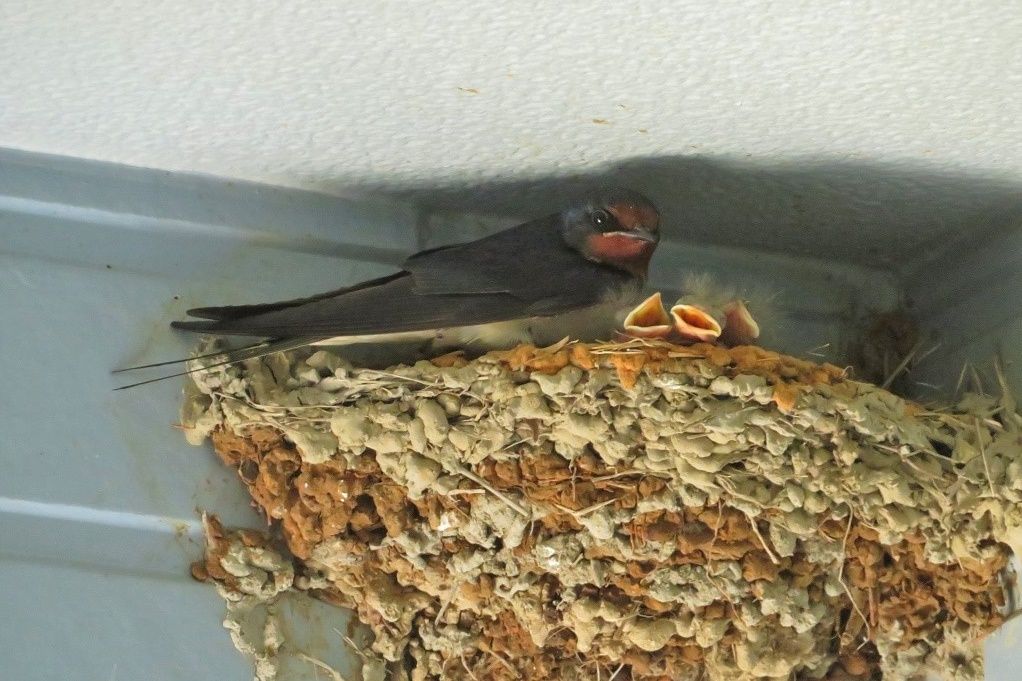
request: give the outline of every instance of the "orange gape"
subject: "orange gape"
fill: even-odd
[[[722,327],[713,316],[696,306],[680,304],[672,307],[670,313],[674,323],[675,332],[684,340],[698,342],[712,342],[719,338],[722,332]]]
[[[648,298],[630,312],[624,322],[624,330],[626,334],[636,337],[653,338],[663,338],[669,335],[672,330],[671,319],[664,308],[659,291],[658,292]]]

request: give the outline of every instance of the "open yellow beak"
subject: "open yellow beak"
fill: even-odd
[[[624,320],[624,332],[632,337],[653,338],[664,338],[672,332],[672,322],[662,302],[661,295],[658,291],[652,295],[631,311]]]
[[[721,336],[722,328],[715,318],[697,306],[684,304],[675,304],[670,311],[670,315],[673,322],[674,329],[681,338],[690,342],[702,342],[711,343],[716,341]]]

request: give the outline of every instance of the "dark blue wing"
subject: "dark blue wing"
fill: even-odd
[[[478,241],[421,252],[406,260],[403,272],[318,296],[272,304],[195,310],[193,316],[213,317],[213,321],[174,322],[176,328],[200,332],[284,338],[297,336],[318,337],[367,335],[457,327],[535,316],[550,316],[600,302],[609,290],[630,280],[626,274],[584,259],[562,242],[555,218],[547,218],[507,230]]]

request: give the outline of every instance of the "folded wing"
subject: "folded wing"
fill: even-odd
[[[627,279],[627,275],[586,260],[563,244],[554,218],[547,218],[507,230],[475,242],[421,252],[407,259],[402,272],[308,298],[267,304],[193,309],[188,314],[208,320],[173,322],[175,328],[199,332],[284,338],[297,336],[314,337],[357,336],[466,326],[533,316],[549,316],[600,302],[610,287]]]

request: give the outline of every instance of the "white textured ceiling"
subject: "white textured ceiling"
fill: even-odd
[[[1022,213],[1022,14],[1014,1],[701,2],[433,2],[429,3],[262,0],[257,2],[39,0],[0,4],[0,146],[247,179],[340,193],[361,187],[446,207],[530,214],[556,204],[563,190],[609,176],[648,191],[662,203],[675,233],[694,239],[817,253],[830,251],[876,265],[1014,223]]]

